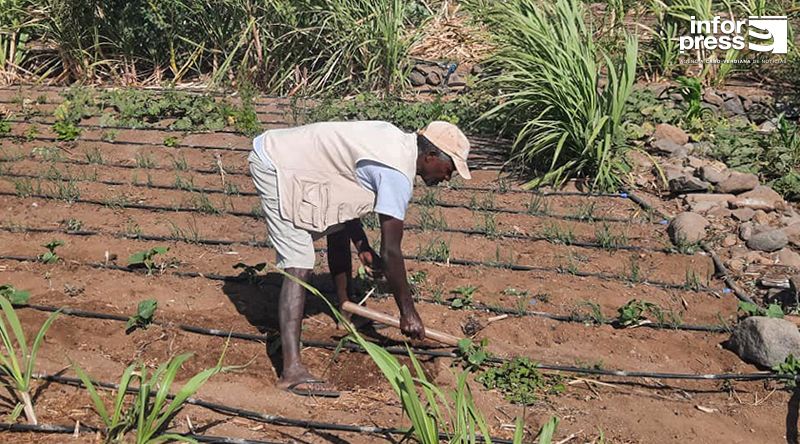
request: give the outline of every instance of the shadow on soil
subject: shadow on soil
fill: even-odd
[[[796,387],[788,403],[786,419],[786,440],[788,444],[798,444],[798,413],[800,409],[800,387]]]

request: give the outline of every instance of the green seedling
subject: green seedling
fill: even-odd
[[[528,296],[530,292],[527,290],[523,290],[512,287],[508,287],[501,291],[501,294],[509,296],[523,297],[527,297]]]
[[[54,197],[68,203],[75,203],[80,197],[80,190],[76,182],[71,180],[65,182],[61,181],[56,183],[55,187]]]
[[[237,270],[242,269],[239,276],[246,279],[249,283],[254,284],[258,278],[258,274],[263,271],[266,267],[266,263],[259,263],[253,266],[240,262],[232,267]]]
[[[418,222],[421,230],[425,231],[430,230],[443,230],[447,229],[447,223],[441,209],[435,209],[425,206],[421,206],[419,209]]]
[[[7,377],[6,386],[13,389],[13,394],[17,402],[10,415],[12,423],[23,410],[29,424],[38,424],[31,396],[31,380],[34,370],[37,355],[46,333],[55,319],[59,315],[60,311],[51,314],[41,326],[32,344],[29,348],[25,333],[13,307],[11,302],[4,297],[0,297],[0,305],[5,319],[0,319],[0,336],[4,348],[0,355],[0,372]]]
[[[783,318],[785,315],[782,308],[779,304],[769,304],[766,309],[755,304],[743,301],[739,301],[738,304],[737,311],[742,313],[741,317],[762,316],[773,318]]]
[[[641,269],[638,260],[637,256],[631,256],[629,264],[629,275],[628,277],[631,283],[638,283],[642,281]]]
[[[546,214],[549,210],[549,205],[544,196],[533,194],[530,199],[526,206],[526,209],[529,214],[537,215],[538,214]]]
[[[498,231],[497,224],[494,213],[486,212],[482,214],[482,223],[479,223],[476,228],[478,231],[482,231],[486,236],[493,239],[499,237],[499,233]]]
[[[614,234],[611,229],[608,223],[603,223],[602,228],[596,229],[595,235],[596,237],[596,243],[600,245],[601,248],[608,250],[612,250],[617,249],[627,244],[627,237],[623,234]]]
[[[435,206],[439,201],[438,196],[438,192],[433,189],[427,189],[423,195],[419,200],[418,203],[421,205],[429,207]]]
[[[189,165],[187,160],[183,154],[178,158],[179,157],[173,157],[173,167],[177,170],[182,171],[186,171],[189,169]]]
[[[478,287],[469,285],[458,287],[451,292],[459,296],[452,299],[450,304],[451,308],[455,309],[459,309],[471,306],[473,302],[474,293],[477,291]]]
[[[595,202],[585,203],[580,205],[575,215],[579,220],[593,221],[595,216]]]
[[[105,142],[113,143],[115,141],[118,134],[118,131],[114,129],[111,129],[104,131],[101,136],[101,140]]]
[[[126,323],[125,330],[127,335],[139,328],[145,329],[152,323],[155,312],[157,308],[157,301],[154,299],[147,299],[139,302],[136,314],[130,317]]]
[[[11,123],[5,120],[0,120],[0,135],[6,135],[10,133],[11,131]]]
[[[488,344],[488,338],[483,338],[478,343],[469,338],[464,338],[458,341],[458,349],[456,353],[462,361],[461,362],[462,367],[469,372],[475,372],[481,369],[481,367],[486,360],[490,355],[486,348]]]
[[[427,272],[423,270],[413,272],[408,275],[408,281],[411,292],[415,295],[419,295],[422,289],[425,285],[427,281]]]
[[[138,168],[151,169],[155,167],[155,162],[149,154],[143,153],[137,153],[135,157],[135,161]]]
[[[646,320],[645,315],[649,313],[651,314],[660,308],[656,305],[646,301],[641,301],[636,299],[632,299],[618,309],[617,323],[623,327],[628,327]]]
[[[185,179],[179,175],[175,175],[174,187],[181,190],[192,191],[195,189],[193,181],[193,176],[191,176],[187,179]]]
[[[573,312],[572,317],[574,320],[586,323],[601,324],[605,323],[607,319],[603,313],[600,305],[592,301],[581,301]]]
[[[475,379],[489,389],[497,389],[503,394],[505,399],[511,402],[524,405],[531,405],[540,399],[542,395],[559,394],[566,390],[559,376],[548,376],[541,374],[537,368],[537,364],[524,357],[516,357],[511,361],[505,363],[499,367],[486,370]]]
[[[786,357],[784,362],[777,365],[772,368],[773,371],[781,375],[788,375],[792,376],[792,379],[787,379],[786,382],[787,387],[794,388],[797,386],[797,377],[800,376],[800,359],[796,358],[791,353]]]
[[[62,141],[73,141],[77,139],[82,131],[74,123],[63,121],[57,121],[53,126],[53,130],[57,135],[57,140]]]
[[[424,260],[429,260],[437,262],[448,262],[450,258],[450,249],[449,245],[445,240],[437,239],[430,242],[424,249],[420,246],[418,254],[419,257]]]
[[[86,161],[90,164],[96,164],[101,165],[105,164],[104,157],[103,159],[102,152],[96,147],[92,149],[85,152]]]
[[[39,134],[38,127],[34,125],[31,125],[23,134],[23,136],[27,142],[30,142],[34,140]]]
[[[551,223],[544,227],[542,234],[543,237],[551,242],[569,245],[575,241],[575,236],[571,227],[562,228],[559,224]]]
[[[207,194],[201,192],[193,195],[191,202],[191,206],[198,211],[202,213],[209,214],[221,214],[223,211],[216,207]]]
[[[27,304],[30,297],[29,291],[23,290],[18,290],[12,285],[8,284],[0,285],[0,297],[1,297],[9,301],[13,305]]]
[[[699,291],[702,286],[700,277],[697,272],[692,269],[687,269],[685,272],[685,277],[684,288],[688,290]]]
[[[45,264],[53,264],[58,262],[60,258],[55,252],[56,248],[65,244],[62,240],[52,240],[51,241],[43,245],[48,251],[38,256],[37,259],[41,262]]]
[[[124,370],[117,389],[113,404],[108,408],[88,374],[74,363],[74,370],[86,387],[96,411],[103,422],[104,428],[102,432],[106,442],[127,442],[128,433],[135,444],[158,444],[171,441],[194,443],[198,441],[179,434],[167,432],[170,422],[185,405],[186,401],[192,396],[213,376],[238,367],[222,367],[222,361],[225,353],[224,349],[216,366],[199,372],[187,381],[174,396],[170,395],[178,372],[182,366],[192,355],[188,353],[179,355],[162,364],[150,374],[147,365],[134,363]],[[127,392],[134,388],[133,402],[126,405],[125,400]],[[138,382],[138,391],[133,386],[133,382]]]
[[[238,186],[234,183],[229,182],[225,184],[224,189],[224,193],[229,196],[236,196],[240,195],[240,191]]]
[[[128,266],[132,268],[146,267],[148,276],[152,274],[153,270],[157,268],[154,259],[157,255],[165,253],[169,251],[169,247],[162,247],[155,247],[148,250],[138,252],[131,255],[128,260]]]
[[[163,142],[164,146],[171,148],[178,146],[179,142],[178,138],[173,136],[169,136],[165,138]]]

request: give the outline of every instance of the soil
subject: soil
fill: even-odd
[[[257,203],[245,164],[249,139],[240,135],[208,133],[187,135],[163,130],[118,130],[115,143],[81,141],[85,138],[101,139],[102,130],[86,129],[76,143],[2,139],[0,256],[26,256],[30,258],[0,259],[0,281],[31,292],[31,303],[130,316],[142,298],[158,300],[157,320],[168,323],[125,334],[123,322],[60,316],[49,331],[37,361],[37,372],[73,374],[69,363],[78,364],[99,381],[116,382],[125,367],[136,361],[153,367],[180,353],[194,353],[179,375],[181,385],[195,373],[216,363],[227,340],[181,331],[175,323],[275,337],[280,276],[271,271],[255,282],[208,279],[209,275],[238,276],[234,264],[273,261],[274,251],[252,244],[266,239],[265,224],[251,211]],[[726,334],[562,322],[535,316],[513,316],[489,321],[497,314],[471,309],[454,310],[431,300],[452,298],[454,288],[477,285],[473,303],[559,314],[589,314],[593,302],[606,318],[615,318],[618,308],[633,298],[655,303],[684,323],[711,325],[736,321],[736,299],[715,276],[710,257],[667,252],[666,229],[630,200],[618,197],[542,196],[518,192],[520,185],[491,171],[476,171],[470,184],[434,188],[437,201],[464,205],[458,208],[412,204],[407,222],[419,226],[425,211],[445,221],[448,228],[486,229],[486,213],[495,219],[497,233],[481,235],[417,228],[406,231],[403,247],[406,255],[416,255],[441,240],[448,243],[452,263],[406,260],[409,275],[426,272],[417,307],[427,326],[459,336],[471,318],[481,325],[475,339],[488,338],[490,351],[501,357],[525,356],[542,363],[610,369],[704,374],[759,371],[722,347]],[[694,381],[589,376],[563,373],[566,392],[545,397],[530,407],[515,406],[469,377],[470,387],[495,436],[510,438],[515,415],[524,415],[528,443],[550,416],[560,419],[555,441],[595,443],[601,434],[612,443],[727,442],[731,443],[780,442],[796,439],[796,401],[779,383]],[[301,354],[311,370],[343,390],[340,399],[300,398],[276,388],[278,363],[262,343],[232,339],[225,352],[225,364],[245,367],[213,378],[196,394],[200,399],[272,415],[331,423],[407,427],[399,401],[377,368],[365,354],[306,346]],[[395,442],[384,436],[270,425],[189,405],[173,421],[174,430],[215,435],[283,442],[324,443]],[[36,410],[42,424],[101,424],[84,389],[37,382]],[[303,333],[304,339],[337,342],[343,335],[322,303],[309,296]],[[80,191],[79,201],[17,195],[20,174],[39,176],[43,194],[53,194],[66,180],[49,181],[54,168]],[[126,265],[129,254],[161,245],[170,246],[155,274],[103,268],[101,264]],[[207,193],[203,196],[221,213],[173,210],[177,206],[198,210],[198,192],[150,188],[146,185],[175,185],[176,175],[198,187],[218,189],[234,184],[239,194]],[[596,242],[601,230],[608,230],[639,250],[614,250],[556,243],[551,233],[571,231],[575,241]],[[458,366],[451,358],[421,358],[428,377],[444,387],[454,387]],[[2,442],[98,442],[97,435],[46,435],[2,432]],[[66,242],[57,250],[61,262],[49,266],[34,259],[54,237]],[[571,220],[526,212],[533,199],[540,199],[549,214],[586,215],[589,208],[595,220]],[[26,332],[35,331],[48,315],[29,309],[19,309]],[[325,252],[320,250],[313,283],[330,292]],[[71,218],[96,234],[33,232],[29,229],[62,229]],[[386,329],[366,333],[381,344],[401,343],[399,331]],[[398,313],[391,298],[372,296],[367,305],[388,313]],[[219,150],[156,146],[172,135],[183,145],[196,144],[223,148]],[[61,159],[45,161],[37,147],[57,147]],[[84,165],[87,152],[101,152],[104,164]],[[177,239],[153,242],[124,236],[165,235]],[[499,236],[501,232],[549,237],[550,241]],[[136,154],[152,157],[152,168],[137,168]],[[517,271],[495,266],[504,263],[531,266],[532,271]],[[17,91],[3,90],[0,99],[9,108]],[[124,207],[130,203],[162,206],[162,211]],[[425,186],[415,186],[415,199],[430,198]],[[232,245],[206,245],[196,239],[228,240]],[[458,265],[456,259],[481,261],[483,265]],[[23,134],[28,126],[14,123],[12,133]],[[577,276],[569,270],[605,274],[601,276]],[[216,173],[218,153],[227,175]],[[48,127],[38,124],[40,136],[50,136]],[[179,277],[178,272],[199,272],[197,277]],[[26,97],[35,98],[43,92],[25,90]],[[373,242],[379,238],[377,230],[367,230]],[[482,191],[464,190],[464,185],[484,187]],[[412,345],[442,348],[428,341]],[[707,288],[692,290],[691,279]],[[263,109],[286,109],[263,102]],[[673,288],[653,285],[650,281],[672,284]],[[59,97],[48,90],[48,101]],[[605,216],[623,221],[599,221]],[[0,414],[11,408],[2,403]]]

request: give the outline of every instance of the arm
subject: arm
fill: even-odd
[[[381,245],[381,254],[384,264],[384,273],[391,289],[400,312],[401,331],[406,335],[414,339],[424,339],[425,333],[423,324],[415,308],[407,280],[405,266],[401,248],[404,224],[402,220],[380,214],[380,219],[382,240]]]
[[[360,261],[367,269],[369,274],[382,269],[381,259],[370,245],[360,220],[354,219],[345,223],[346,232],[357,251]]]

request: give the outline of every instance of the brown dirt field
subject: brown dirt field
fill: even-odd
[[[183,352],[195,353],[181,371],[179,382],[216,363],[226,339],[181,331],[175,323],[276,337],[279,275],[271,273],[254,283],[177,276],[178,271],[237,276],[233,264],[273,261],[274,251],[251,243],[266,240],[265,224],[253,216],[126,208],[119,203],[143,203],[168,207],[197,205],[197,192],[148,188],[145,184],[173,185],[177,174],[197,187],[223,189],[220,176],[175,168],[214,169],[218,152],[228,174],[225,179],[242,193],[255,191],[247,175],[246,152],[141,146],[174,135],[184,143],[247,148],[250,140],[230,134],[193,134],[119,130],[117,137],[126,144],[78,141],[70,144],[0,138],[0,193],[0,255],[35,256],[46,250],[41,245],[54,238],[66,241],[57,251],[62,260],[50,266],[33,260],[0,259],[0,283],[31,291],[31,303],[131,316],[140,300],[153,297],[160,304],[155,319],[168,323],[125,334],[122,322],[59,316],[48,334],[37,362],[37,372],[75,374],[67,367],[74,361],[100,381],[116,381],[126,365],[138,361],[153,366]],[[630,221],[605,223],[609,231],[646,250],[610,250],[522,239],[414,229],[406,231],[403,250],[411,256],[437,240],[448,241],[451,258],[513,263],[543,268],[527,271],[406,260],[409,274],[425,272],[417,306],[427,326],[458,335],[471,317],[483,326],[475,338],[489,338],[489,350],[501,357],[524,356],[546,364],[638,371],[706,374],[759,371],[722,347],[727,334],[561,322],[536,316],[513,316],[489,322],[496,314],[474,309],[453,310],[430,299],[451,297],[458,286],[476,285],[475,303],[564,315],[589,314],[591,302],[609,319],[630,299],[647,300],[678,316],[682,323],[712,325],[735,322],[736,300],[713,275],[713,264],[706,255],[668,254],[665,227],[653,222],[630,200],[613,197],[542,196],[548,212],[573,216],[591,210],[594,217],[619,217]],[[555,441],[595,443],[601,433],[609,443],[786,442],[796,433],[791,396],[778,382],[731,382],[631,378],[563,374],[566,392],[547,396],[528,408],[512,404],[469,377],[473,393],[494,434],[509,438],[515,415],[524,415],[528,442],[551,415],[561,418]],[[344,392],[339,399],[299,398],[276,388],[276,364],[263,343],[231,339],[224,362],[249,366],[212,378],[198,393],[197,398],[272,415],[334,423],[402,427],[410,425],[396,397],[376,366],[362,353],[307,347],[301,352],[312,371],[329,379]],[[269,425],[189,405],[173,422],[174,430],[187,431],[189,422],[204,434],[283,442],[326,443],[396,442],[383,436]],[[520,186],[489,171],[477,171],[469,186],[491,187],[495,192],[436,187],[438,201],[463,204],[474,209],[412,206],[407,221],[418,226],[425,211],[445,220],[448,228],[485,228],[483,206],[525,211],[532,199],[531,194],[507,192]],[[36,410],[42,423],[99,425],[86,390],[59,384],[37,382]],[[577,241],[594,242],[605,225],[598,221],[579,221],[529,214],[492,213],[498,230],[526,235],[571,231]],[[52,168],[76,180],[81,199],[93,199],[102,203],[68,203],[59,199],[18,196],[15,174],[38,175],[44,193],[59,191]],[[165,258],[173,265],[153,275],[89,266],[111,257],[110,264],[126,265],[129,254],[161,245],[171,247]],[[306,340],[336,341],[344,335],[320,301],[308,299],[303,335]],[[426,374],[438,384],[452,389],[458,369],[450,358],[422,358]],[[2,442],[99,442],[99,437],[0,432]],[[257,202],[254,196],[211,193],[206,196],[215,207],[249,213]],[[692,275],[712,291],[666,288],[628,280],[635,268],[642,278],[683,286]],[[24,229],[62,229],[66,220],[81,220],[83,229],[99,232],[90,236],[63,232],[35,233]],[[313,283],[330,292],[325,252],[320,250]],[[17,310],[28,332],[37,328],[47,315],[30,309]],[[382,344],[400,344],[402,336],[391,328],[366,334]],[[368,305],[388,313],[398,312],[390,297],[372,297]],[[86,152],[101,151],[105,165],[75,165],[63,161],[87,161]],[[26,89],[21,94],[59,101],[58,91]],[[37,147],[56,147],[62,159],[47,161]],[[136,155],[148,155],[158,168],[136,168]],[[573,276],[568,269],[617,275],[611,278]],[[149,241],[124,237],[137,234],[175,237],[168,241]],[[196,238],[234,241],[233,245],[208,245],[190,242]],[[17,91],[0,90],[0,101],[12,101]],[[417,186],[414,198],[428,198],[425,186]],[[81,137],[100,137],[101,130],[85,130]],[[21,135],[27,126],[14,123],[13,132]],[[96,181],[118,181],[127,185],[106,185]],[[378,231],[368,230],[371,240],[379,239]],[[413,342],[415,346],[438,346],[429,342]],[[263,109],[280,109],[264,100]],[[0,414],[10,407],[0,403]]]

